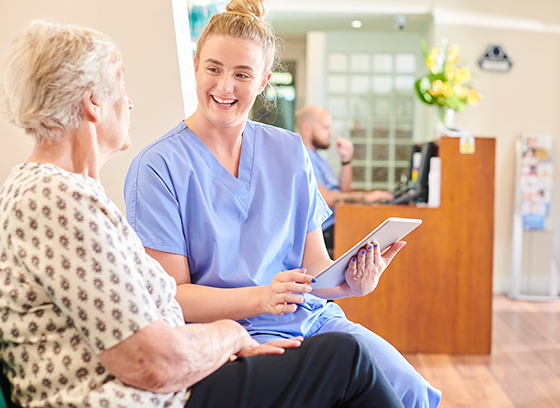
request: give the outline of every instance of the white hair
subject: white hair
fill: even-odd
[[[112,98],[118,96],[118,86],[114,68],[115,64],[120,65],[122,60],[121,55],[113,41],[106,35],[95,30],[71,25],[62,25],[41,20],[36,20],[27,25],[13,41],[6,53],[0,72],[0,112],[12,123],[22,128],[38,143],[56,142],[67,132],[75,129],[81,120],[83,95],[87,91],[91,92],[96,102],[100,104],[108,98]]]

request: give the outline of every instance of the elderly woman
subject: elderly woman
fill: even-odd
[[[13,386],[12,400],[23,406],[164,407],[246,407],[357,406],[397,407],[402,405],[367,349],[349,335],[325,336],[302,343],[302,337],[259,345],[242,326],[231,320],[184,325],[181,309],[175,299],[176,285],[156,261],[146,255],[141,242],[117,208],[106,195],[98,179],[101,166],[116,153],[130,147],[129,125],[132,102],[125,91],[121,56],[110,38],[94,30],[38,21],[30,24],[14,41],[4,61],[0,93],[2,108],[9,120],[29,133],[36,143],[28,160],[14,168],[0,191],[0,357],[3,372]]]

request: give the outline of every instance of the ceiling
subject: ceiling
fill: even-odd
[[[301,33],[312,30],[328,30],[351,29],[350,22],[359,18],[363,23],[362,29],[391,30],[393,26],[393,18],[397,15],[406,15],[408,19],[407,30],[422,31],[424,26],[433,20],[439,24],[460,24],[534,31],[544,31],[560,33],[560,0],[509,0],[505,2],[501,0],[269,0],[270,17],[277,31],[289,33]]]

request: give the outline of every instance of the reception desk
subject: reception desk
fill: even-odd
[[[406,217],[423,219],[423,224],[404,239],[409,243],[395,258],[383,275],[375,292],[363,297],[337,300],[350,319],[372,330],[390,342],[401,352],[489,354],[491,350],[493,242],[494,218],[494,178],[495,140],[490,138],[476,138],[476,150],[474,154],[460,154],[459,139],[443,137],[439,142],[439,155],[442,159],[441,204],[439,208],[426,208],[404,205],[340,205],[336,207],[335,257],[342,255],[367,233],[388,217]]]

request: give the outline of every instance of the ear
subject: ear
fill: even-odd
[[[83,119],[94,122],[99,122],[101,119],[101,108],[98,102],[96,96],[89,90],[84,93],[82,101],[83,107]]]
[[[195,79],[198,75],[199,61],[197,59],[195,55],[193,58],[194,67],[195,71]]]
[[[258,94],[260,94],[265,88],[269,81],[271,77],[272,72],[270,71],[269,70],[264,76],[261,83]]]
[[[310,134],[311,132],[312,124],[306,121],[302,123],[301,122],[300,129],[302,136]]]

